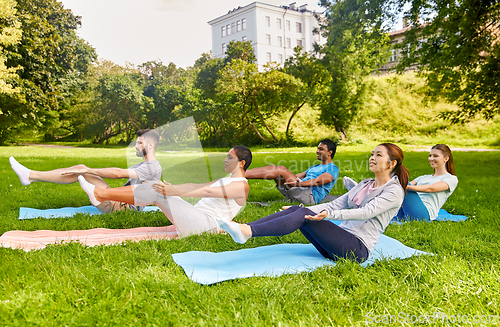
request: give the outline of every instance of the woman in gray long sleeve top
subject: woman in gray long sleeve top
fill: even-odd
[[[404,199],[404,190],[408,184],[408,172],[402,163],[404,155],[399,147],[390,143],[384,143],[377,146],[371,154],[369,162],[369,170],[376,175],[374,179],[368,179],[363,181],[350,191],[332,202],[305,208],[295,206],[247,224],[239,224],[235,222],[218,221],[220,227],[228,232],[237,243],[245,243],[250,237],[271,236],[279,236],[288,234],[299,229],[324,257],[335,260],[339,258],[348,258],[360,262],[366,260],[370,255],[381,234],[398,211]],[[328,220],[344,220],[339,226]]]

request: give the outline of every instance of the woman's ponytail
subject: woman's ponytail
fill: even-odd
[[[404,157],[403,151],[397,145],[390,143],[384,143],[379,145],[386,147],[389,157],[390,161],[396,161],[396,165],[392,171],[398,178],[401,185],[405,191],[408,185],[409,179],[409,173],[406,167],[402,164]]]
[[[394,174],[399,177],[398,178],[401,185],[405,191],[405,193],[409,182],[409,173],[407,169],[404,165],[400,164],[402,165],[396,166],[397,168],[394,169]]]

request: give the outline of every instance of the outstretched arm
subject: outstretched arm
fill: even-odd
[[[306,177],[307,173],[306,172],[302,172],[297,174],[296,175],[297,178],[302,179]]]
[[[79,175],[88,174],[98,176],[102,178],[117,179],[125,178],[138,179],[137,173],[134,170],[130,169],[114,168],[116,167],[110,168],[93,168],[85,167],[87,168],[74,169],[63,173],[62,175]]]
[[[199,184],[195,183],[187,183],[183,184],[173,185],[164,180],[163,182],[159,180],[155,179],[158,183],[154,183],[152,186],[157,192],[165,196],[182,196],[189,197],[184,194],[188,194],[201,188],[208,187],[217,181],[207,183],[203,183]]]
[[[411,185],[408,185],[407,190],[418,192],[431,193],[444,191],[449,190],[449,186],[446,182],[442,181],[429,185],[416,185],[411,183]]]
[[[248,183],[244,182],[233,182],[225,186],[211,187],[212,184],[217,183],[217,181],[204,184],[186,184],[174,185],[164,182],[155,183],[152,187],[159,193],[168,196],[177,196],[201,198],[230,198],[235,199],[247,197],[249,189]]]
[[[333,176],[329,173],[324,173],[317,177],[318,178],[311,179],[304,181],[296,181],[284,183],[287,185],[294,186],[308,187],[324,185],[334,181],[335,180]]]

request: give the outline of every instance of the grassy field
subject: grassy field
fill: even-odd
[[[413,317],[443,313],[454,319],[466,315],[470,323],[476,314],[485,326],[489,315],[500,316],[499,216],[500,212],[500,152],[454,152],[459,185],[444,207],[448,212],[470,216],[466,222],[415,222],[388,226],[386,234],[414,248],[436,254],[400,260],[380,261],[366,269],[347,261],[311,272],[274,278],[260,277],[236,280],[205,286],[191,282],[172,259],[171,254],[194,250],[204,250],[218,252],[279,243],[307,243],[299,232],[283,237],[267,237],[252,239],[244,245],[235,244],[228,235],[203,235],[168,241],[145,241],[111,246],[85,247],[75,243],[51,246],[45,249],[31,252],[0,248],[0,326],[118,325],[199,326],[337,326],[366,325],[393,315],[399,317],[397,325],[414,325]],[[44,183],[22,186],[9,165],[8,157],[12,155],[28,167],[44,170],[81,163],[94,167],[117,166],[126,168],[125,149],[51,149],[36,147],[1,147],[0,152],[0,193],[4,199],[0,203],[0,233],[12,230],[64,230],[97,228],[127,228],[143,226],[164,226],[170,223],[161,213],[122,212],[99,216],[77,215],[73,218],[18,220],[19,207],[48,208],[89,205],[88,199],[78,185],[60,185]],[[346,175],[358,180],[369,176],[366,165],[369,149],[363,146],[358,149],[354,147],[339,147],[336,159],[342,176]],[[253,167],[279,161],[298,170],[314,163],[315,156],[313,151],[298,149],[275,153],[255,153]],[[251,181],[250,201],[278,200],[282,197],[269,181]],[[404,160],[412,178],[431,172],[424,152],[407,152]],[[252,221],[277,210],[280,204],[269,207],[247,206],[235,219],[241,222]],[[340,180],[331,193],[344,194]],[[111,186],[120,186],[124,181],[110,181]],[[437,318],[430,325],[443,325]],[[454,320],[445,320],[444,325],[452,325]]]

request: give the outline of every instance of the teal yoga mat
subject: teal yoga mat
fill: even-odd
[[[464,221],[468,219],[468,217],[463,215],[454,215],[449,213],[445,210],[444,209],[440,209],[437,217],[434,221],[450,221],[457,222]],[[406,220],[396,220],[394,217],[391,221],[391,224],[401,224],[406,222]],[[432,221],[426,220],[424,221],[428,222]]]
[[[22,207],[20,207],[19,219],[22,220],[23,219],[46,218],[64,218],[71,217],[78,213],[88,214],[92,215],[97,214],[101,214],[97,208],[93,206],[84,206],[82,207],[68,207],[52,209],[37,209]],[[157,206],[146,206],[143,211],[155,211],[160,210]]]
[[[173,254],[173,260],[182,267],[188,277],[195,282],[207,285],[233,279],[261,276],[279,276],[285,274],[294,274],[307,271],[311,271],[326,265],[335,265],[334,261],[323,258],[312,244],[278,244],[267,246],[216,253],[203,251],[195,251]],[[398,258],[403,259],[416,255],[431,254],[408,247],[396,240],[382,234],[375,248],[370,259],[360,265],[364,267],[372,264],[377,260],[389,260]]]

